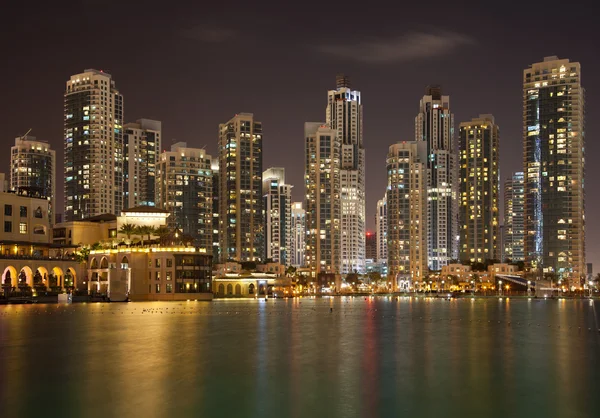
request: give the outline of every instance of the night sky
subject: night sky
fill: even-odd
[[[218,125],[240,112],[251,112],[264,126],[264,167],[285,166],[287,181],[294,185],[294,198],[299,201],[303,196],[304,121],[324,121],[327,90],[335,88],[335,73],[343,72],[350,76],[354,88],[361,91],[364,108],[364,139],[367,163],[367,205],[368,227],[373,230],[376,201],[383,196],[386,184],[385,158],[388,146],[400,140],[414,140],[414,118],[427,84],[441,84],[455,115],[455,126],[482,113],[493,113],[501,131],[501,179],[522,168],[522,70],[550,54],[582,63],[582,83],[586,90],[587,218],[587,260],[600,269],[600,220],[594,215],[600,204],[598,177],[600,173],[597,118],[600,89],[597,20],[592,8],[581,2],[524,2],[512,7],[502,2],[474,2],[468,8],[457,2],[416,2],[408,7],[401,2],[341,2],[331,3],[302,1],[293,9],[284,2],[198,2],[194,5],[152,1],[48,1],[34,8],[26,1],[3,9],[0,19],[1,80],[0,115],[3,172],[8,172],[9,150],[15,138],[33,127],[32,136],[49,141],[58,153],[57,183],[62,181],[63,92],[69,76],[91,67],[111,73],[124,99],[125,123],[144,117],[163,121],[163,149],[168,149],[174,140],[205,148],[215,157]],[[62,212],[62,190],[56,199]]]

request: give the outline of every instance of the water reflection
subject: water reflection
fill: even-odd
[[[304,298],[289,300],[255,300],[211,302],[16,306],[0,307],[0,403],[3,417],[56,415],[66,417],[153,416],[348,417],[407,415],[422,416],[600,416],[594,393],[600,382],[600,340],[597,302],[501,299],[453,300],[398,298]]]

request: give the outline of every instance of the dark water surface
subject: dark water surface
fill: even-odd
[[[0,417],[409,417],[600,417],[600,301],[464,299],[449,301],[428,299],[375,297],[278,300],[235,300],[207,302],[0,306]]]

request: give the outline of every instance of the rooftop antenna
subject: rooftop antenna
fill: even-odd
[[[32,130],[32,128],[30,128],[24,135],[19,138],[21,141],[25,140],[27,136]]]

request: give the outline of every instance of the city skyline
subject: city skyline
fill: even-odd
[[[524,15],[509,16],[516,30],[504,28],[509,10],[499,6],[495,13],[485,19],[471,19],[483,16],[483,8],[478,6],[459,13],[442,4],[425,28],[416,24],[400,25],[410,17],[388,17],[370,10],[365,10],[361,26],[345,40],[338,39],[326,24],[312,35],[305,29],[295,33],[296,23],[287,28],[280,22],[293,15],[288,11],[265,11],[265,16],[278,17],[254,32],[250,41],[265,54],[265,63],[242,71],[238,67],[210,66],[193,67],[205,58],[226,59],[223,53],[240,38],[236,19],[229,21],[219,18],[219,6],[210,6],[202,19],[193,6],[186,14],[175,6],[167,6],[163,16],[147,11],[146,20],[157,22],[167,17],[175,19],[178,27],[155,29],[142,35],[121,24],[130,5],[123,5],[124,17],[116,16],[107,23],[120,28],[109,36],[122,40],[122,51],[113,51],[108,42],[89,38],[85,43],[97,48],[92,55],[76,49],[82,40],[76,39],[68,51],[44,47],[56,44],[64,29],[59,25],[73,13],[57,4],[35,10],[28,36],[6,44],[7,56],[19,61],[32,56],[44,59],[55,55],[55,64],[41,73],[33,71],[34,66],[2,68],[3,79],[29,81],[8,89],[4,100],[11,105],[1,117],[5,131],[1,144],[8,144],[31,128],[31,134],[47,140],[59,154],[62,148],[62,108],[60,104],[66,77],[91,67],[104,69],[114,77],[126,103],[124,122],[129,123],[143,117],[163,121],[163,149],[168,149],[174,139],[187,142],[192,148],[206,145],[209,155],[216,155],[217,124],[237,112],[253,112],[265,125],[264,166],[280,165],[285,167],[289,183],[296,186],[293,190],[293,200],[302,200],[302,178],[305,168],[295,160],[303,151],[303,123],[307,120],[322,120],[323,92],[330,88],[335,73],[344,72],[359,86],[367,105],[364,119],[367,178],[367,230],[373,230],[377,200],[383,195],[387,175],[382,168],[389,144],[413,138],[415,104],[427,84],[439,83],[451,98],[456,123],[481,113],[493,113],[502,129],[502,155],[500,173],[502,182],[514,172],[522,171],[522,71],[550,54],[580,62],[583,68],[582,82],[589,98],[598,92],[598,82],[591,77],[599,63],[594,55],[592,26],[582,8],[573,12],[583,21],[578,34],[568,39],[547,29],[544,41],[529,40],[526,49],[512,46],[530,31],[543,29],[543,16],[550,16],[551,9],[538,11],[540,22],[529,22]],[[597,264],[600,258],[595,255],[600,248],[600,223],[588,217],[586,260]],[[348,55],[347,45],[355,45],[358,56],[371,35],[373,44],[388,45],[392,51],[388,56],[363,53],[362,61]],[[134,53],[140,57],[151,49],[164,57],[151,69],[122,58],[131,54],[134,45],[141,45]],[[275,107],[272,100],[286,84],[298,92],[296,99],[285,106]],[[588,161],[600,152],[600,146],[593,140],[598,129],[593,122],[586,127]],[[477,44],[495,48],[496,59],[485,63],[476,57]],[[593,182],[587,182],[587,208],[593,208],[599,203]],[[472,26],[451,25],[464,28],[464,32],[450,32],[447,15],[458,18],[457,22],[474,22]],[[288,54],[280,48],[286,42],[296,46],[297,55]],[[407,43],[419,44],[424,45],[422,54],[411,53]],[[58,18],[52,23],[36,24],[50,13]],[[425,6],[410,6],[413,17],[422,14]],[[595,167],[589,163],[586,178],[595,178]],[[588,99],[586,112],[593,115],[596,104]],[[57,198],[58,213],[62,213],[60,189]],[[62,172],[63,160],[58,156],[57,173]],[[103,12],[87,19],[93,21],[102,18]],[[243,86],[245,95],[232,95]],[[9,35],[13,24],[3,27]],[[274,32],[280,34],[281,39],[271,39]],[[323,14],[334,10],[324,5]],[[336,11],[341,17],[352,12]],[[315,22],[326,20],[324,16],[317,16]],[[331,52],[331,46],[339,46],[336,53]],[[258,11],[246,11],[257,18]],[[294,11],[302,17],[308,12]],[[189,50],[197,51],[188,58]]]

